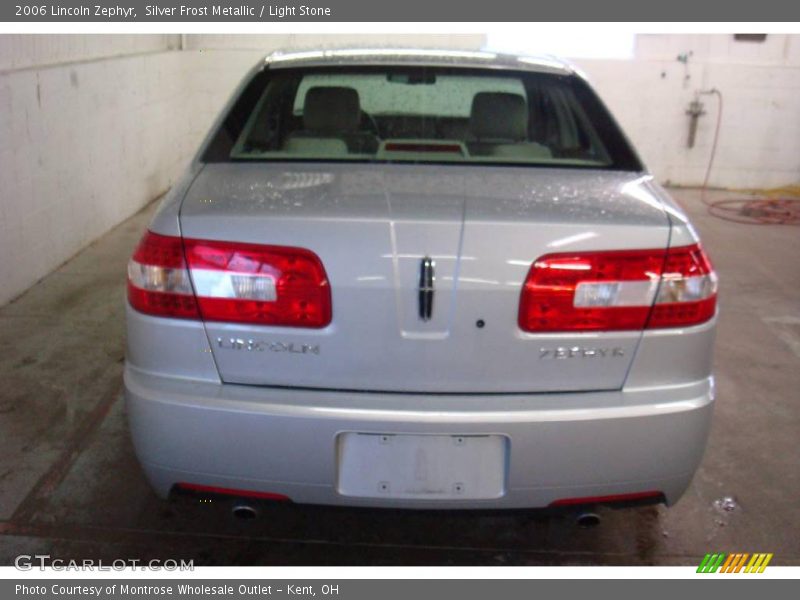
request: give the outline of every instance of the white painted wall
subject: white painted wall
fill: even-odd
[[[579,63],[632,140],[646,163],[660,181],[689,186],[702,184],[710,155],[719,107],[716,96],[700,96],[706,114],[700,117],[694,148],[688,148],[689,117],[685,112],[698,89],[718,88],[722,93],[724,104],[717,153],[710,181],[711,186],[731,188],[764,188],[794,183],[800,180],[800,67],[737,65],[722,63],[695,64],[690,66],[691,78],[684,86],[684,66],[676,61],[596,61],[584,60]]]
[[[0,71],[61,64],[151,52],[161,52],[179,47],[181,36],[158,34],[124,35],[35,34],[37,35],[0,35]]]
[[[800,35],[769,35],[764,43],[735,42],[732,35],[643,35],[637,37],[635,60],[577,60],[630,137],[650,168],[660,181],[683,185],[701,185],[711,151],[718,109],[716,96],[700,96],[707,114],[700,118],[694,149],[687,148],[689,118],[685,113],[697,90],[715,88],[723,93],[724,105],[717,153],[709,185],[730,188],[763,188],[795,183],[800,179]],[[687,66],[677,61],[677,55],[692,52]]]
[[[733,34],[642,34],[636,36],[634,54],[638,60],[659,60],[674,61],[679,54],[691,53],[691,61],[767,65],[800,65],[800,35],[769,34],[763,42],[736,41]]]
[[[98,58],[99,41],[85,44],[94,54],[64,52],[66,56],[80,56],[79,62],[60,62],[58,52],[39,52],[37,60],[58,62],[52,66],[32,66],[0,73],[0,190],[0,305],[10,300],[88,244],[169,188],[197,140],[187,135],[190,120],[181,106],[187,89],[181,53],[165,51],[167,39],[154,46],[136,39],[127,47],[124,39],[105,38],[111,42],[107,48],[114,58]],[[26,36],[0,37],[3,44],[3,64],[22,65],[30,56],[16,57],[15,51],[26,52],[35,46]]]

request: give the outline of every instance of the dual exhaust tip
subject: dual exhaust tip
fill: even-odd
[[[238,520],[245,521],[256,520],[259,516],[259,511],[252,504],[240,502],[234,505],[231,510],[232,515]],[[575,517],[575,521],[578,527],[585,529],[593,528],[597,526],[601,523],[601,519],[598,514],[591,512],[582,512]]]
[[[255,504],[245,499],[240,498],[235,501],[231,509],[231,513],[237,520],[248,521],[255,520],[260,516],[260,512]],[[222,494],[231,496],[240,495],[243,491],[195,484],[181,483],[176,486],[187,491]],[[600,516],[594,512],[584,510],[575,514],[575,523],[582,528],[592,528],[598,526],[601,522]],[[248,495],[266,499],[288,501],[288,497],[278,494],[262,492],[247,492]]]

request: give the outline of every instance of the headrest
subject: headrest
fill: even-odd
[[[472,104],[470,122],[470,131],[477,140],[503,140],[518,141],[527,139],[527,128],[528,118],[526,102],[523,96],[511,93],[491,92],[480,92],[474,96]]]
[[[315,133],[332,134],[338,134],[355,131],[359,128],[361,116],[359,97],[355,89],[347,87],[311,87],[305,95],[303,118],[304,129]]]

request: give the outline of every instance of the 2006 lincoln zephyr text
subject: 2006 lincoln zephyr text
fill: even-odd
[[[515,508],[638,501],[675,503],[688,486],[705,448],[714,399],[711,359],[716,317],[717,278],[686,216],[653,179],[587,82],[567,64],[550,60],[456,51],[332,50],[271,55],[248,75],[202,146],[185,176],[164,200],[129,263],[125,389],[133,441],[144,471],[163,497],[174,487],[309,503],[416,508]]]

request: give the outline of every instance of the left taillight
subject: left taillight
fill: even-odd
[[[135,309],[143,313],[152,315],[179,318],[199,319],[200,315],[191,283],[188,269],[185,261],[183,247],[181,238],[161,235],[147,231],[141,240],[128,264],[128,283],[127,290],[129,303]]]
[[[232,242],[184,239],[186,259],[194,283],[201,315],[205,320],[309,328],[323,328],[331,322],[332,314],[331,290],[323,264],[315,253],[303,248]]]
[[[330,323],[332,316],[331,292],[326,273],[320,259],[311,251],[301,248],[232,242],[190,239],[160,235],[147,231],[130,261],[128,271],[128,295],[131,306],[141,312],[154,315],[250,324],[313,328],[325,327]]]

